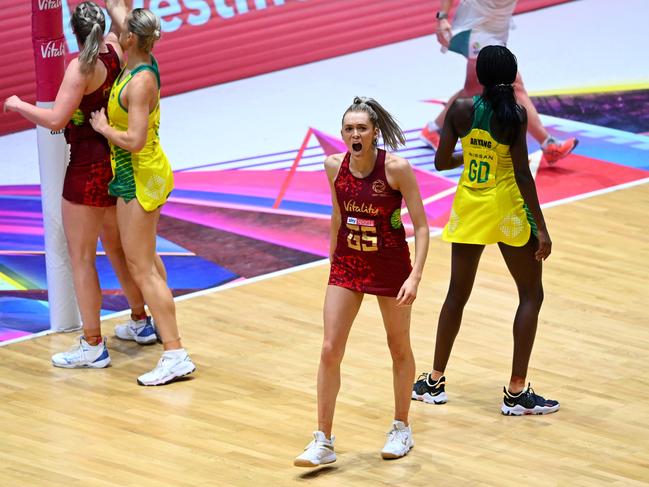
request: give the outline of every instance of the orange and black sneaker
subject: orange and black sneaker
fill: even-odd
[[[540,415],[553,413],[560,409],[559,401],[548,399],[536,394],[529,384],[526,389],[517,394],[513,394],[506,389],[508,388],[503,388],[504,395],[501,409],[502,415],[511,415],[515,416],[530,415]]]
[[[439,145],[440,139],[440,135],[439,131],[431,127],[430,123],[424,126],[419,136],[419,139],[434,150],[436,151]]]
[[[543,157],[550,165],[554,164],[568,155],[573,151],[578,144],[578,139],[574,138],[569,138],[564,141],[560,141],[550,137],[547,141],[542,144]]]

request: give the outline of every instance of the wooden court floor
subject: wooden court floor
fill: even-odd
[[[500,416],[501,391],[508,378],[512,349],[511,324],[516,304],[515,289],[495,246],[486,250],[447,373],[448,404],[439,406],[412,403],[411,418],[416,446],[405,459],[387,462],[378,457],[392,414],[391,365],[376,302],[368,296],[352,332],[343,367],[343,379],[334,428],[339,459],[333,466],[314,471],[292,467],[292,460],[309,440],[315,425],[315,379],[321,336],[321,309],[328,269],[325,265],[181,302],[177,306],[185,342],[199,368],[193,379],[158,388],[137,387],[135,377],[153,366],[160,353],[159,346],[144,347],[110,338],[115,320],[104,324],[114,365],[105,370],[64,370],[51,367],[48,356],[71,345],[75,337],[68,334],[49,336],[0,348],[0,487],[73,486],[313,486],[546,485],[584,486],[603,485],[649,485],[649,278],[649,183],[545,210],[555,249],[544,270],[546,296],[531,365],[530,381],[539,393],[562,401],[560,412],[547,416],[514,418]],[[418,373],[430,369],[436,322],[448,281],[450,246],[433,237],[420,294],[413,311],[412,338]]]

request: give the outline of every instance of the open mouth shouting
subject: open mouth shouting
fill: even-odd
[[[360,152],[362,149],[362,143],[358,142],[360,143],[354,143],[352,144],[352,148],[354,152]]]

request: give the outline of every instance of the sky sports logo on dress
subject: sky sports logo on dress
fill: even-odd
[[[305,3],[309,0],[132,0],[132,8],[148,8],[161,19],[161,28],[163,32],[173,32],[188,26],[201,26],[216,18],[223,20],[230,20],[255,11],[262,11],[266,9],[297,3]],[[76,38],[70,26],[71,13],[79,2],[67,0],[39,0],[39,2],[62,2],[63,10],[64,33],[69,52],[74,53],[79,51]],[[104,8],[106,19],[106,32],[110,31],[110,18]]]
[[[62,0],[38,0],[38,7],[40,11],[46,10],[50,10],[60,8],[62,5]]]
[[[59,41],[48,41],[47,44],[41,44],[40,49],[41,55],[43,59],[48,59],[63,56],[65,55],[65,48],[64,41],[63,40]]]

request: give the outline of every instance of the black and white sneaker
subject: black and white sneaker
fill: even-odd
[[[442,404],[446,403],[448,399],[445,390],[445,376],[443,376],[433,383],[430,382],[430,374],[426,373],[422,373],[413,386],[412,399],[431,404]]]
[[[538,415],[549,414],[557,411],[560,407],[559,401],[546,399],[536,394],[528,383],[528,388],[515,395],[511,394],[506,388],[503,388],[504,394],[503,403],[501,409],[502,415],[512,415],[516,416],[527,415]]]

